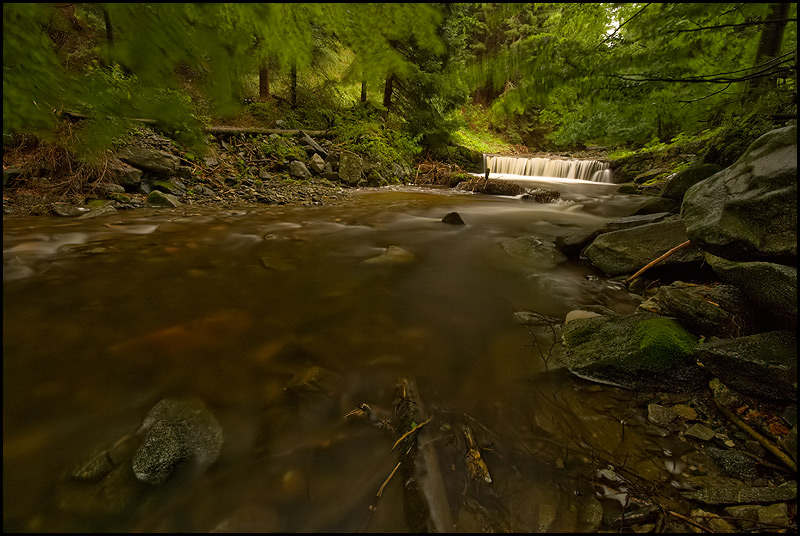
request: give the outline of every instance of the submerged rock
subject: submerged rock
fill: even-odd
[[[416,256],[412,253],[404,249],[397,246],[389,246],[382,254],[362,261],[363,263],[368,264],[386,265],[405,264],[413,262],[416,260]]]
[[[502,250],[513,257],[523,260],[526,264],[536,268],[549,269],[567,260],[567,258],[564,254],[557,250],[554,244],[535,236],[525,236],[515,239],[503,239],[497,242]]]
[[[222,428],[203,402],[196,398],[187,399],[164,399],[151,409],[139,430],[146,433],[144,440],[134,454],[132,461],[132,467],[137,479],[150,484],[161,484],[180,468],[191,463],[198,472],[203,470],[214,462],[219,456],[223,441]]]

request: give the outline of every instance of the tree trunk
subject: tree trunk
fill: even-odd
[[[762,30],[754,64],[754,71],[763,70],[763,65],[778,55],[780,51],[790,6],[788,3],[777,3],[771,5]],[[748,99],[757,98],[759,94],[771,88],[776,82],[776,77],[768,75],[752,79],[748,82],[748,89],[746,93]]]
[[[259,69],[259,99],[263,101],[268,100],[270,96],[269,75],[269,69],[265,62]]]
[[[291,87],[291,108],[296,110],[297,106],[297,71],[296,64],[292,64],[290,75]]]
[[[367,101],[367,88],[366,81],[362,79],[361,85],[361,89],[360,102],[362,103],[366,103]]]
[[[385,114],[385,118],[388,118],[390,107],[391,109],[391,100],[393,89],[394,74],[387,77],[385,82],[383,100],[383,105],[386,109]]]
[[[113,28],[108,10],[104,8],[103,11],[103,15],[105,26],[106,41],[107,59],[107,64],[110,65],[112,64],[112,48],[114,39],[113,32]]]

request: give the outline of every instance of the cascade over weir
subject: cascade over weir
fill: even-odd
[[[491,174],[526,176],[562,178],[604,183],[612,183],[612,174],[609,163],[596,160],[587,160],[541,157],[507,156],[484,154],[484,171],[489,170]]]

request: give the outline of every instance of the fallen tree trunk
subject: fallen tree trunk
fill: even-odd
[[[267,135],[271,134],[288,135],[297,135],[325,137],[334,135],[330,131],[324,130],[283,129],[273,129],[252,127],[210,126],[202,128],[206,132],[216,135],[255,134],[255,135],[262,134]],[[63,112],[63,115],[74,120],[91,119],[90,115],[72,112]],[[150,125],[157,125],[158,121],[154,119],[138,118],[130,118],[130,120]]]
[[[204,131],[217,135],[254,134],[303,135],[310,135],[322,137],[332,136],[332,133],[328,131],[316,131],[296,129],[273,129],[250,127],[238,127],[216,126],[204,127]]]

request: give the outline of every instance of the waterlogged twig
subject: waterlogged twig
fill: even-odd
[[[430,423],[433,417],[431,415],[427,420],[423,422],[418,424],[411,429],[404,433],[394,444],[390,452],[393,452],[398,445],[406,438],[413,433],[417,431],[424,426]]]

